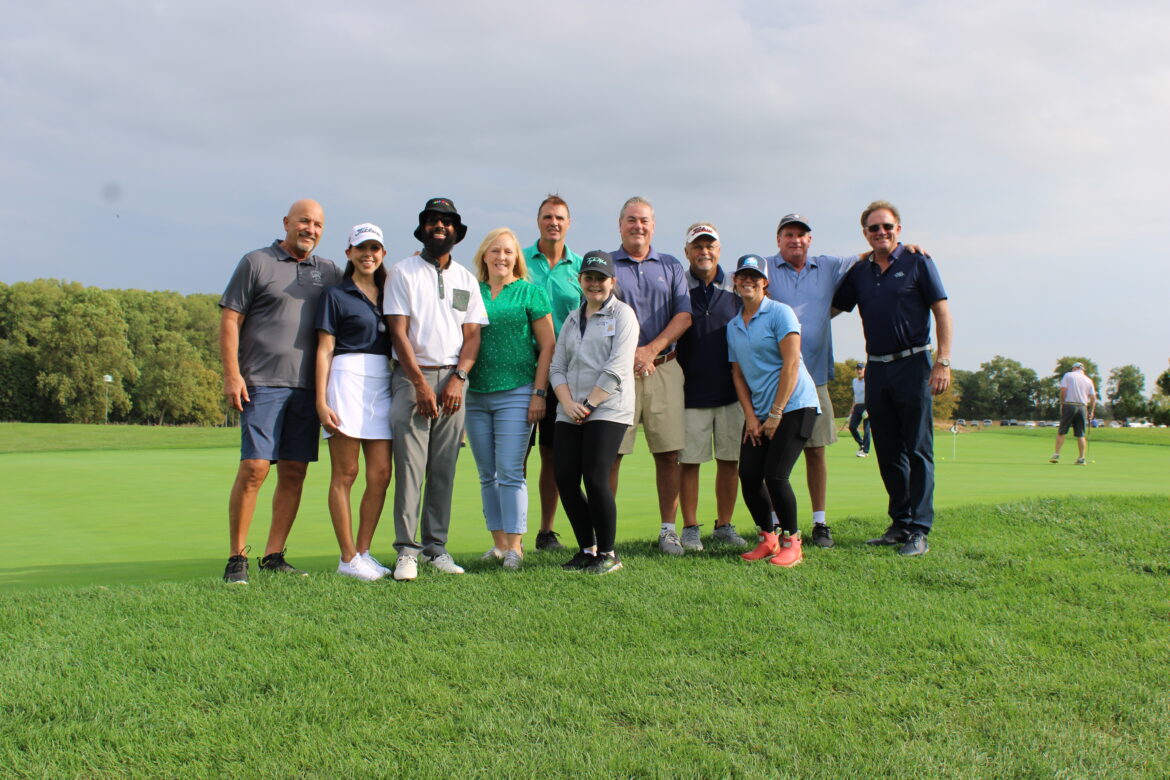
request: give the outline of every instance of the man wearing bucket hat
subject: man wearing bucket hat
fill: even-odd
[[[464,572],[446,550],[454,476],[464,429],[463,401],[468,375],[478,355],[481,326],[489,323],[477,280],[469,270],[452,260],[452,248],[465,237],[468,230],[450,199],[433,197],[422,209],[414,236],[424,245],[420,254],[401,260],[388,270],[383,310],[390,331],[396,367],[392,376],[395,485],[394,514],[397,560],[393,575],[396,580],[415,580],[420,556],[438,570],[452,575]],[[421,519],[422,539],[416,539]]]

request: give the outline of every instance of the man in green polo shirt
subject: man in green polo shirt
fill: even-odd
[[[566,246],[565,239],[571,220],[567,203],[556,194],[551,194],[539,205],[537,221],[540,237],[534,245],[522,250],[529,269],[529,280],[546,291],[550,302],[554,329],[558,335],[565,319],[581,302],[581,291],[578,280],[583,258]],[[538,424],[538,436],[541,465],[539,480],[541,519],[535,546],[539,550],[562,549],[553,527],[559,497],[553,470],[553,433],[557,410],[556,397],[549,391],[545,418]]]

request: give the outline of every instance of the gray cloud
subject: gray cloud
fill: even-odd
[[[1137,362],[1151,378],[1163,369],[1168,352],[1158,305],[1135,301],[1134,282],[1164,299],[1168,283],[1156,249],[1166,234],[1160,199],[1169,168],[1160,137],[1170,122],[1170,67],[1158,36],[1170,20],[1170,9],[1151,3],[788,3],[602,2],[551,5],[517,2],[424,4],[341,2],[330,8],[272,3],[27,4],[13,9],[0,37],[0,97],[4,103],[1,215],[8,239],[0,276],[6,282],[51,275],[99,285],[218,292],[239,255],[279,235],[280,217],[293,199],[311,195],[326,204],[328,227],[321,251],[338,257],[348,225],[369,219],[383,225],[393,254],[410,254],[415,215],[427,196],[453,197],[473,229],[465,246],[491,227],[507,223],[532,238],[535,205],[547,191],[560,191],[573,205],[572,243],[579,249],[616,246],[616,210],[631,193],[649,196],[658,209],[658,247],[679,254],[683,229],[695,219],[714,220],[724,235],[724,265],[747,251],[771,252],[777,216],[798,209],[816,223],[814,250],[844,254],[864,248],[856,215],[873,197],[891,198],[903,208],[907,239],[924,244],[940,262],[957,319],[956,363],[965,369],[1004,353],[1046,374],[1059,355],[1084,352],[1106,367]],[[862,354],[856,317],[837,321],[838,356]]]

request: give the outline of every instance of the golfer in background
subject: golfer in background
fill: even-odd
[[[1061,450],[1070,427],[1072,428],[1078,447],[1078,457],[1075,465],[1085,465],[1087,448],[1086,429],[1093,417],[1096,400],[1095,385],[1085,372],[1083,363],[1076,361],[1070,371],[1064,374],[1060,381],[1061,416],[1055,443],[1055,450],[1050,459],[1050,463],[1058,463]]]

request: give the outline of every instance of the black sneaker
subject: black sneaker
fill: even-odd
[[[828,525],[823,523],[815,523],[813,527],[812,538],[812,545],[823,548],[832,548],[835,544],[831,534],[831,531]]]
[[[612,573],[619,570],[624,566],[615,554],[611,553],[609,554],[596,556],[589,566],[585,569],[586,573],[600,575]]]
[[[925,534],[919,531],[910,532],[909,539],[902,545],[898,551],[900,555],[910,557],[923,555],[929,551],[929,545]]]
[[[584,571],[594,562],[597,556],[579,550],[572,558],[560,567],[566,571]]]
[[[562,550],[566,548],[558,540],[558,534],[550,530],[548,531],[538,531],[536,539],[536,549],[541,551],[554,550]]]
[[[304,576],[308,576],[307,572],[296,568],[287,563],[284,557],[284,551],[280,551],[263,557],[258,567],[262,571],[276,572]]]
[[[883,546],[900,545],[906,543],[910,537],[909,529],[901,523],[893,522],[880,537],[867,540],[866,544]]]
[[[224,582],[232,584],[248,584],[248,558],[244,555],[232,555],[228,560],[223,577]]]

